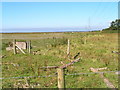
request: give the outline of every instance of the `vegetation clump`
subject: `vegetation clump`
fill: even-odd
[[[120,19],[116,19],[116,20],[111,22],[110,27],[107,28],[102,30],[104,32],[114,33],[118,33],[120,29]]]

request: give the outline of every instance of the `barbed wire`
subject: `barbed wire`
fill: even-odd
[[[120,72],[118,71],[106,71],[102,72],[96,72],[84,73],[80,73],[68,74],[64,74],[67,75],[78,75],[91,74],[98,74],[109,73],[116,72]]]
[[[4,78],[0,78],[1,79],[13,79],[22,78],[20,79],[25,78],[30,78],[43,77],[54,77],[58,75],[49,75],[47,76],[26,76],[16,77],[12,77]]]
[[[109,73],[116,72],[120,72],[120,71],[106,71],[102,72],[94,72],[84,73],[80,73],[68,74],[63,74],[66,75],[79,75],[92,74],[98,74]],[[0,78],[1,79],[11,79],[24,78],[30,78],[43,77],[56,77],[58,75],[50,75],[46,76],[27,76],[15,77],[2,78]]]

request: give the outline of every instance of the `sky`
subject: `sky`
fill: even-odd
[[[43,32],[69,31],[80,31],[97,30],[101,30],[101,29],[109,27],[111,21],[112,21],[118,18],[118,3],[116,2],[2,2],[2,28],[0,25],[1,32]]]
[[[3,2],[119,2],[119,0],[0,0]]]

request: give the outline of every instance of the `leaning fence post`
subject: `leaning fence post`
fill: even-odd
[[[16,46],[24,55],[25,53],[17,44]]]
[[[58,78],[58,88],[61,88],[59,89],[64,88],[65,88],[64,77],[64,72],[63,68],[57,68]]]
[[[16,40],[13,40],[13,51],[15,55],[16,53]]]

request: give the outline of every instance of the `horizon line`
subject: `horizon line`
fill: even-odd
[[[101,31],[99,30],[91,30],[83,31],[79,31],[75,30],[77,31],[45,31],[39,32],[41,31],[33,32],[0,32],[0,34],[3,33],[49,33],[62,32],[84,32],[97,31]]]

